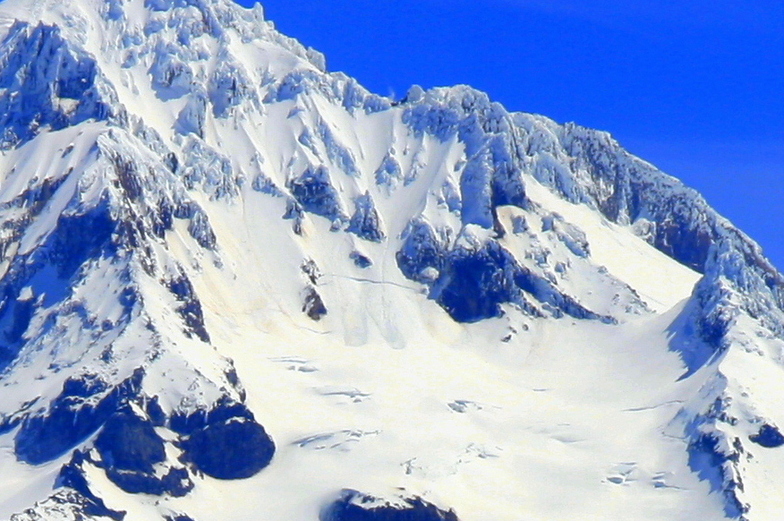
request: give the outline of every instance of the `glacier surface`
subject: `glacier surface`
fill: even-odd
[[[14,521],[107,520],[475,521],[484,519],[779,520],[784,504],[779,485],[784,475],[784,279],[752,240],[711,209],[699,194],[623,149],[609,134],[531,114],[512,113],[469,86],[412,90],[400,101],[372,94],[347,75],[328,71],[323,55],[278,32],[259,6],[246,10],[226,0],[6,0],[0,3],[0,465],[0,518]]]

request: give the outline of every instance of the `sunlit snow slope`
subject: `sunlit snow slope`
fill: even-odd
[[[323,56],[276,32],[260,6],[248,11],[225,0],[6,0],[0,4],[0,479],[0,520],[328,521],[719,520],[779,520],[784,509],[784,438],[777,427],[784,424],[784,280],[751,240],[712,210],[698,194],[622,149],[608,134],[530,114],[511,113],[468,86],[410,91],[402,101],[374,95],[341,73],[327,73]]]

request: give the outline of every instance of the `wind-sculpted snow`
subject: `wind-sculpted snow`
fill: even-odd
[[[609,134],[508,110],[469,86],[425,90],[415,85],[401,101],[371,93],[343,73],[327,73],[323,55],[277,32],[260,7],[245,10],[226,0],[8,0],[0,6],[0,98],[3,154],[0,158],[0,441],[13,448],[0,458],[0,467],[21,476],[0,490],[0,516],[16,520],[265,518],[333,521],[615,518],[642,519],[775,519],[781,433],[780,374],[784,350],[784,280],[753,242],[712,210],[698,194],[624,150]]]

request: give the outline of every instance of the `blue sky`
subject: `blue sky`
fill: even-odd
[[[428,87],[464,83],[479,88],[511,110],[541,113],[561,122],[572,121],[611,132],[626,148],[702,192],[712,205],[760,243],[777,266],[784,269],[784,31],[784,3],[780,0],[681,0],[617,1],[595,0],[263,0],[266,15],[283,32],[325,53],[329,70],[343,70],[374,92],[402,96],[413,83]]]

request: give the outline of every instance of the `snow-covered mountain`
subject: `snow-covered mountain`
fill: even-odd
[[[226,0],[4,0],[0,5],[0,430],[0,520],[438,521],[780,519],[784,506],[784,435],[784,280],[754,242],[711,209],[697,193],[621,148],[609,134],[524,113],[511,113],[470,87],[411,89],[403,101],[374,95],[341,73],[328,73],[322,55],[277,32],[259,5],[249,11]]]

